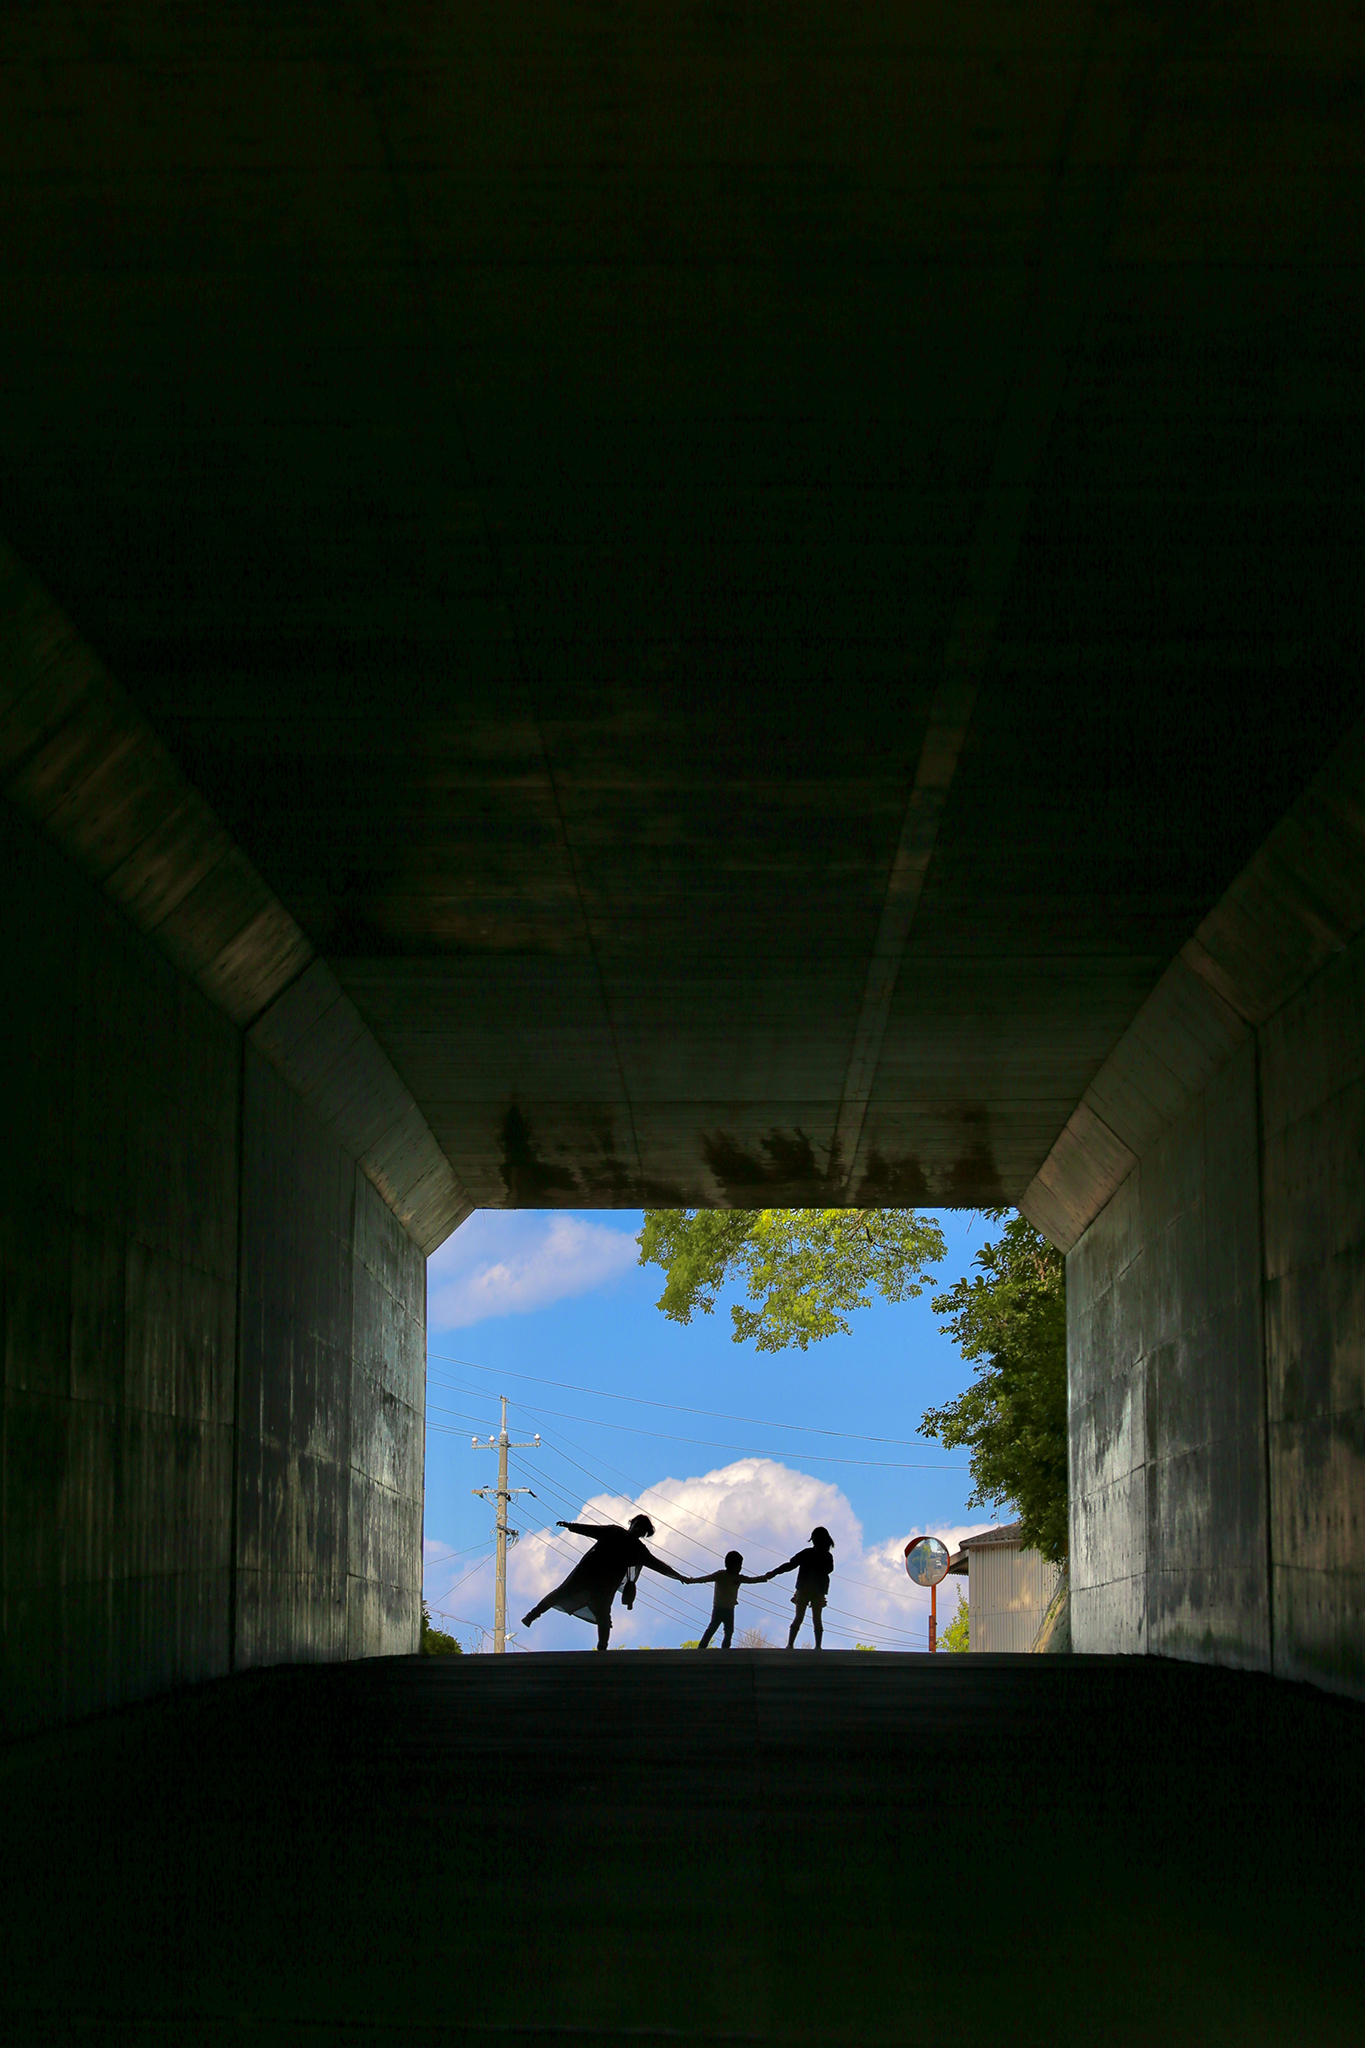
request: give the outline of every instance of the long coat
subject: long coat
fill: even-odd
[[[656,1564],[642,1539],[621,1528],[608,1526],[599,1532],[593,1545],[544,1605],[588,1621],[598,1621],[610,1612],[613,1598],[629,1572]]]

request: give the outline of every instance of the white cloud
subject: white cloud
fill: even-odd
[[[428,1263],[428,1328],[434,1330],[462,1328],[492,1318],[537,1310],[559,1300],[591,1291],[618,1279],[637,1262],[637,1247],[633,1234],[572,1216],[519,1212],[483,1211],[476,1214],[436,1252]]]
[[[824,1626],[827,1646],[847,1648],[860,1640],[888,1650],[927,1648],[928,1591],[914,1586],[904,1573],[903,1550],[911,1535],[936,1534],[952,1547],[989,1524],[915,1526],[865,1549],[861,1524],[838,1486],[768,1459],[750,1457],[698,1477],[661,1480],[633,1501],[623,1496],[596,1495],[570,1518],[623,1523],[637,1510],[650,1514],[658,1531],[650,1548],[681,1572],[704,1573],[718,1568],[727,1549],[741,1550],[748,1573],[764,1572],[807,1544],[812,1527],[821,1522],[834,1536],[836,1564]],[[547,1526],[525,1534],[509,1556],[509,1618],[524,1649],[589,1649],[594,1638],[590,1626],[553,1612],[524,1632],[518,1618],[564,1578],[588,1541]],[[710,1588],[685,1588],[647,1572],[633,1614],[616,1607],[613,1647],[646,1644],[667,1648],[700,1635],[710,1613]],[[775,1647],[785,1643],[795,1576],[788,1575],[767,1586],[741,1589],[738,1627],[762,1627]],[[957,1580],[949,1579],[939,1591],[940,1624],[955,1612]]]

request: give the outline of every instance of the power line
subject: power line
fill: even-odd
[[[880,1620],[858,1615],[850,1610],[845,1610],[827,1605],[825,1611],[827,1617],[833,1622],[836,1632],[856,1635],[855,1631],[844,1628],[834,1617],[838,1616],[843,1621],[850,1621],[871,1632],[914,1640],[918,1634],[918,1629],[906,1630]],[[695,1626],[692,1616],[680,1612],[670,1604],[666,1605],[657,1599],[649,1599],[646,1604],[664,1619]],[[610,1482],[603,1479],[600,1474],[580,1465],[557,1446],[546,1444],[545,1449],[553,1448],[566,1462],[592,1481],[595,1486],[605,1487],[608,1492],[615,1491]],[[754,1607],[778,1623],[783,1623],[786,1618],[782,1607],[769,1607],[768,1600],[756,1595],[750,1588],[749,1597]],[[713,1556],[722,1555],[711,1546],[684,1532],[664,1519],[664,1526],[682,1541]],[[693,1509],[686,1509],[689,1514],[715,1528],[723,1534],[732,1536],[741,1541],[752,1541],[718,1523],[714,1517],[706,1516]],[[890,1589],[886,1587],[875,1587],[863,1582],[845,1578],[839,1582],[871,1591],[884,1598]],[[618,1476],[626,1480],[631,1492],[628,1497],[636,1501],[644,1497],[640,1493],[638,1479],[621,1471]],[[585,1422],[591,1426],[632,1429],[629,1425],[619,1425],[598,1422],[595,1418],[567,1416],[563,1419],[573,1419]],[[532,1411],[524,1404],[518,1404],[534,1420],[537,1415],[545,1414],[562,1415],[563,1411]],[[864,1464],[881,1463],[885,1461],[860,1461],[836,1459],[821,1459],[820,1461]],[[428,1425],[445,1433],[456,1434],[462,1433],[443,1424],[432,1423]],[[541,1538],[559,1555],[565,1555],[556,1540]],[[633,1429],[631,1433],[663,1438],[664,1433]],[[669,1498],[653,1487],[644,1489],[646,1493],[666,1501]],[[451,1587],[443,1597],[448,1597],[472,1576],[473,1571],[458,1582],[457,1586]],[[456,1383],[451,1384],[460,1391],[478,1395],[478,1389],[461,1387]],[[759,1542],[756,1547],[776,1555],[771,1546]],[[465,1412],[438,1408],[435,1412],[460,1415]],[[686,1438],[672,1437],[665,1440],[689,1442],[702,1441]],[[684,1565],[692,1561],[674,1552],[678,1562]],[[570,1498],[557,1486],[553,1488],[564,1500]],[[666,1557],[669,1553],[669,1546],[659,1545],[659,1549]],[[651,1581],[650,1591],[658,1595],[659,1589]],[[512,1375],[519,1378],[533,1380],[536,1376],[524,1375]],[[652,1406],[667,1407],[673,1404],[647,1403]],[[567,1384],[540,1380],[541,1384]],[[583,1447],[574,1445],[586,1455],[590,1455]],[[770,1454],[750,1452],[749,1455],[768,1455]],[[476,1573],[486,1559],[474,1568]],[[543,1485],[545,1476],[542,1471],[540,1479]],[[567,1553],[572,1557],[576,1557],[576,1553]],[[705,1411],[681,1411],[686,1412],[709,1412]],[[564,1443],[570,1440],[561,1439]],[[845,1434],[835,1432],[829,1434]]]
[[[491,1552],[489,1557],[485,1557],[460,1579],[448,1588],[439,1597],[443,1600],[450,1597],[472,1578],[491,1558]]]
[[[590,1415],[563,1415],[562,1409],[531,1409],[524,1403],[517,1403],[523,1413],[535,1419],[540,1415],[558,1415],[569,1421],[585,1421],[589,1427],[600,1427],[600,1430],[618,1430],[618,1427],[631,1427],[626,1423],[603,1423]],[[844,1577],[838,1582],[842,1585],[854,1585],[866,1593],[876,1593],[884,1598],[891,1588],[883,1585],[868,1585],[867,1579],[848,1579]],[[735,1530],[727,1530],[721,1522],[716,1522],[712,1516],[703,1516],[698,1509],[686,1509],[686,1513],[695,1513],[702,1522],[706,1522],[726,1536],[734,1536],[743,1543],[752,1538],[744,1538]],[[817,1460],[834,1464],[880,1464],[881,1460],[860,1460],[860,1458],[831,1458],[822,1461],[817,1453]],[[889,1622],[872,1622],[868,1616],[853,1616],[853,1620],[861,1620],[866,1628],[891,1628],[895,1635],[903,1631],[897,1629]],[[602,1460],[634,1489],[639,1492],[639,1482],[620,1470],[620,1466],[610,1466],[610,1460]],[[589,1472],[586,1466],[576,1465],[575,1470],[598,1485],[608,1485],[600,1476]],[[968,1470],[968,1466],[921,1466],[921,1470]],[[667,1442],[679,1442],[679,1444],[693,1444],[701,1441],[696,1438],[667,1438]],[[663,1432],[652,1430],[639,1430],[635,1436],[663,1436]],[[712,1556],[720,1556],[719,1550],[711,1550],[707,1543],[699,1547],[709,1551]],[[889,1466],[894,1470],[915,1470],[916,1466]],[[770,1452],[749,1452],[749,1456],[775,1456]],[[456,1409],[438,1409],[438,1413],[461,1413]],[[433,1430],[442,1430],[442,1423],[429,1423]],[[773,1547],[759,1542],[758,1550],[768,1550]],[[848,1615],[850,1610],[840,1609],[830,1611]],[[457,1389],[462,1393],[475,1393],[475,1389]],[[518,1374],[518,1378],[532,1378],[532,1374]],[[565,1458],[566,1464],[575,1464],[574,1458]],[[660,1490],[650,1486],[647,1490],[656,1493]],[[450,1430],[450,1436],[458,1436],[457,1430]],[[664,1408],[667,1403],[650,1403]],[[660,1494],[661,1499],[668,1499],[664,1492]],[[681,1537],[681,1530],[675,1530],[676,1535]],[[559,1384],[559,1382],[544,1382],[544,1384]],[[665,1521],[665,1528],[672,1526]],[[565,1456],[565,1452],[559,1452],[559,1456]],[[583,1452],[583,1456],[589,1456],[589,1452]],[[583,1446],[575,1446],[580,1451]],[[716,1448],[726,1448],[726,1446],[716,1446]],[[729,1446],[729,1448],[739,1448],[739,1446]]]
[[[678,1504],[673,1502],[656,1487],[650,1486],[643,1492],[663,1499],[678,1511],[686,1512],[718,1530],[721,1534],[729,1536],[740,1542],[756,1541],[721,1524],[712,1517],[703,1515],[699,1510],[688,1508],[680,1508]],[[562,1450],[558,1450],[557,1455],[565,1458],[565,1462],[570,1464],[600,1486],[605,1486],[610,1491],[610,1483],[603,1480],[599,1474],[579,1465],[572,1459],[568,1458]],[[723,1556],[720,1552],[694,1538],[688,1536],[674,1525],[669,1524],[661,1515],[665,1527],[669,1528],[684,1541],[694,1542],[700,1548],[714,1556]],[[637,1501],[645,1496],[638,1491],[638,1480],[618,1468],[611,1466],[608,1461],[601,1461],[608,1465],[608,1470],[615,1471],[620,1478],[624,1478],[633,1490],[628,1498]],[[880,1595],[887,1593],[890,1589],[870,1585],[866,1582],[857,1581],[844,1577],[841,1583],[859,1586],[862,1590],[868,1590]],[[756,1547],[763,1549],[773,1556],[778,1556],[782,1554],[758,1540]],[[593,1454],[574,1444],[573,1448],[583,1450],[584,1456]],[[524,1412],[535,1413],[524,1408]],[[860,1619],[867,1621],[866,1617]]]
[[[680,1596],[672,1591],[673,1582],[656,1575],[648,1580],[641,1576],[638,1591],[646,1596],[647,1605],[662,1618],[684,1626],[696,1626],[694,1614],[673,1604]],[[557,1494],[562,1502],[570,1507],[571,1513],[581,1512],[574,1499],[556,1482],[548,1481],[540,1474],[542,1490]],[[537,1539],[557,1555],[569,1557],[575,1563],[581,1553],[566,1553],[560,1540],[542,1532]],[[692,1562],[675,1552],[669,1552],[668,1546],[656,1543],[655,1547],[662,1554],[676,1556],[681,1564]],[[708,1552],[710,1547],[693,1538],[681,1538]],[[578,1468],[599,1484],[605,1483],[584,1468]]]
[[[867,1433],[847,1432],[819,1427],[764,1420],[724,1411],[711,1411],[629,1395],[625,1395],[482,1365],[447,1354],[428,1352],[429,1357],[528,1382],[669,1411],[742,1422],[756,1427],[782,1429],[805,1434],[816,1434],[842,1439],[914,1448],[922,1439],[895,1439]],[[966,1470],[968,1467],[924,1467],[923,1469]],[[681,1437],[679,1441],[699,1441]]]
[[[485,1538],[460,1550],[449,1552],[439,1558],[430,1559],[433,1568],[437,1569],[449,1563],[455,1558],[469,1554],[474,1550],[481,1548],[489,1539]],[[427,1561],[424,1554],[423,1563],[425,1568]]]
[[[933,1463],[909,1461],[856,1460],[831,1454],[817,1454],[806,1450],[777,1452],[716,1440],[705,1440],[645,1429],[634,1425],[612,1423],[563,1411],[546,1410],[528,1411],[523,1403],[524,1411],[640,1435],[659,1440],[683,1443],[709,1448],[720,1448],[751,1456],[781,1458],[795,1455],[808,1462],[825,1462],[879,1469],[920,1469],[940,1471],[968,1471],[970,1467],[946,1466]],[[461,1413],[437,1408],[436,1413]]]
[[[853,1621],[872,1631],[877,1631],[894,1636],[903,1636],[913,1639],[919,1634],[917,1629],[901,1629],[896,1626],[869,1617],[861,1616],[850,1610],[845,1610],[827,1605],[826,1614],[840,1615],[843,1619]],[[695,1538],[690,1537],[674,1525],[670,1524],[661,1516],[664,1526],[683,1541],[693,1543],[699,1548],[713,1555],[721,1555],[709,1546]],[[634,1491],[627,1497],[638,1503],[655,1489],[646,1488],[642,1492],[638,1490],[638,1482],[629,1475],[619,1472],[619,1468],[608,1468],[618,1470],[618,1476],[625,1478]],[[610,1484],[587,1468],[576,1465],[576,1461],[567,1457],[560,1449],[557,1454],[600,1486],[604,1486],[611,1492]],[[888,1589],[869,1586],[864,1582],[849,1580],[845,1582],[874,1592],[879,1595],[884,1595]],[[714,1518],[698,1515],[697,1518],[706,1521],[723,1532],[735,1536],[736,1532],[724,1530],[724,1526],[714,1522]],[[780,1608],[768,1610],[774,1618],[781,1619],[784,1609]],[[773,1554],[771,1547],[760,1542],[756,1547],[766,1550]],[[657,1546],[665,1555],[669,1555],[668,1546],[661,1544]],[[756,1599],[754,1604],[766,1609],[766,1602]],[[691,1513],[696,1512],[692,1510],[682,1510]],[[525,1410],[523,1403],[523,1412],[535,1412]],[[575,1444],[574,1448],[583,1449]],[[688,1561],[680,1558],[681,1563]],[[839,1632],[848,1632],[841,1629]]]
[[[647,1582],[642,1575],[638,1583],[637,1594],[644,1594],[649,1605],[664,1618],[679,1623],[690,1624],[691,1616],[684,1610],[679,1610],[659,1600],[649,1600],[648,1595],[661,1595],[663,1586],[672,1585],[671,1581],[663,1578],[662,1585],[656,1582],[662,1575],[656,1575]],[[565,1558],[574,1566],[583,1553],[566,1550],[562,1540],[552,1536],[547,1532],[539,1532],[535,1538],[556,1555]],[[569,1506],[572,1516],[576,1511],[573,1498],[554,1482],[547,1482],[540,1474],[543,1491],[557,1493],[561,1503]],[[664,1546],[655,1546],[662,1551]]]
[[[725,1535],[729,1535],[739,1541],[750,1541],[755,1540],[744,1536],[718,1523],[715,1518],[702,1515],[699,1510],[691,1509],[682,1510],[693,1515],[698,1519],[704,1521]],[[866,1582],[857,1581],[845,1576],[841,1578],[840,1583],[859,1587],[863,1590],[869,1590],[880,1596],[889,1594],[890,1588],[871,1585]],[[558,1455],[565,1456],[565,1461],[599,1485],[606,1485],[610,1491],[609,1482],[604,1481],[599,1474],[593,1473],[589,1469],[576,1464],[574,1460],[567,1458],[561,1450]],[[629,1497],[635,1499],[639,1497],[635,1490],[638,1486],[638,1482],[634,1477],[611,1465],[609,1461],[602,1460],[609,1470],[615,1471],[620,1478],[624,1478],[633,1491]],[[514,1404],[519,1406],[534,1420],[538,1415],[557,1412],[549,1411],[532,1410],[524,1404]],[[659,1488],[652,1486],[646,1490],[652,1494],[667,1501],[669,1497],[662,1494]],[[704,1543],[697,1546],[707,1551],[712,1555],[718,1556],[722,1554]],[[779,1554],[770,1547],[760,1542],[756,1546],[769,1551],[773,1555]],[[883,1624],[873,1624],[865,1617],[860,1618],[869,1626],[880,1626]],[[594,1455],[582,1447],[575,1445],[573,1447],[582,1450],[584,1455]],[[674,1528],[674,1533],[683,1538],[684,1532]],[[697,1539],[684,1537],[684,1540],[696,1542]],[[596,1426],[615,1427],[617,1425],[602,1424]],[[591,1422],[591,1418],[578,1418]],[[674,1527],[669,1524],[665,1521],[665,1527]],[[572,1440],[562,1439],[562,1441],[569,1442]],[[693,1441],[689,1439],[679,1439],[685,1441]],[[676,1503],[668,1503],[676,1507]],[[436,1428],[440,1425],[431,1425]],[[521,1377],[532,1377],[523,1375]]]

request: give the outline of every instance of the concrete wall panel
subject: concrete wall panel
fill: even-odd
[[[4,958],[15,965],[3,1018],[7,1127],[0,1205],[3,1408],[0,1412],[1,1725],[14,1731],[72,1718],[248,1663],[411,1650],[418,1632],[425,1346],[425,1258],[348,1149],[216,1007],[8,805],[0,806]]]
[[[1365,939],[1357,939],[1243,1042],[1159,1138],[1068,1254],[1068,1333],[1071,1386],[1073,1630],[1080,1650],[1140,1650],[1250,1666],[1365,1694]],[[1146,1528],[1136,1531],[1135,1481],[1142,1479]]]
[[[72,1717],[227,1669],[236,1263],[238,1033],[7,807],[0,820],[6,959],[23,970],[7,976],[5,1069],[9,1078],[3,1190],[3,1522],[4,1720],[15,1729]]]
[[[1068,1264],[1069,1377],[1072,1521],[1071,1547],[1073,1640],[1081,1651],[1103,1643],[1133,1654],[1145,1648],[1146,1462],[1146,1404],[1141,1362],[1140,1266],[1135,1261],[1137,1187],[1131,1176],[1071,1254]]]
[[[1262,1029],[1267,1371],[1272,1495],[1273,1593],[1277,1670],[1359,1693],[1365,1690],[1365,941],[1358,941]]]
[[[356,1181],[353,1318],[350,1557],[348,1584],[348,1655],[399,1654],[416,1649],[419,1624],[425,1392],[425,1258],[420,1247],[401,1226],[363,1174]]]
[[[243,1229],[237,1612],[237,1663],[243,1665],[414,1649],[418,1625],[425,1342],[425,1263],[421,1253],[354,1161],[261,1054],[247,1046],[243,1100]]]
[[[1067,1258],[1073,1515],[1073,1638],[1078,1649],[1161,1652],[1262,1669],[1268,1663],[1266,1513],[1255,1050],[1248,1039],[1153,1145]]]

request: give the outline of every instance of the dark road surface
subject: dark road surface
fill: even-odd
[[[1360,2042],[1365,2036],[1365,1711],[1265,1679],[1150,1660],[662,1652],[377,1662],[280,1670],[234,1679],[0,1751],[0,1876],[6,1941],[0,2034],[13,2041],[302,2042],[729,2040],[954,2044]]]

